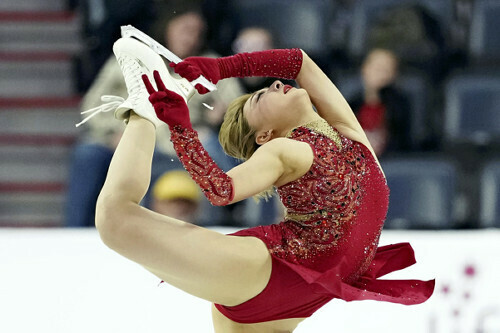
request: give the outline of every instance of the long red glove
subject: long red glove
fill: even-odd
[[[231,56],[214,59],[205,57],[188,57],[178,64],[170,63],[176,73],[190,81],[192,81],[202,75],[215,84],[220,80],[231,77],[247,77],[254,76],[275,77],[285,79],[295,79],[301,69],[303,57],[301,49],[294,49],[278,49],[254,52],[250,53],[241,53]],[[196,85],[196,88],[201,95],[208,92],[206,88],[200,85]]]
[[[192,127],[189,118],[189,110],[183,98],[179,95],[167,89],[166,88],[158,72],[154,71],[154,78],[159,91],[156,91],[149,81],[146,75],[142,77],[147,90],[150,95],[149,99],[152,104],[159,119],[168,124],[171,131],[171,140],[179,159],[192,178],[200,187],[207,198],[213,205],[220,206],[229,204],[233,198],[233,184],[231,178],[219,168],[202,145],[198,137],[197,133]]]

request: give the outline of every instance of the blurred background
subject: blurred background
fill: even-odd
[[[182,58],[193,55],[224,56],[240,52],[279,48],[300,47],[308,53],[339,88],[349,102],[379,156],[391,189],[390,205],[386,226],[389,235],[422,239],[422,247],[432,246],[441,255],[426,254],[439,275],[450,277],[438,282],[439,302],[449,298],[451,281],[460,276],[466,281],[479,276],[484,298],[475,317],[484,319],[482,328],[444,328],[430,324],[414,332],[500,332],[500,303],[485,300],[500,293],[494,282],[500,278],[500,260],[491,254],[500,251],[500,91],[500,0],[198,0],[2,0],[0,4],[0,228],[0,236],[17,238],[21,244],[47,245],[54,235],[65,235],[77,241],[79,233],[94,240],[93,220],[95,201],[105,178],[110,159],[123,130],[123,124],[108,114],[102,114],[78,128],[74,125],[82,120],[80,112],[100,105],[100,95],[113,94],[127,96],[120,70],[112,54],[112,44],[120,35],[120,25],[130,24],[149,34]],[[274,223],[280,220],[282,209],[276,199],[258,203],[250,199],[229,207],[215,209],[196,190],[182,172],[168,139],[168,133],[158,133],[158,143],[153,164],[151,189],[143,203],[147,207],[197,224],[225,230]],[[220,166],[226,171],[239,162],[224,155],[217,141],[217,133],[226,104],[241,93],[257,90],[270,83],[268,79],[229,79],[219,85],[217,93],[195,97],[190,102],[191,117],[204,145]],[[21,262],[29,263],[34,252],[16,257],[15,241],[0,250],[0,259],[6,260],[8,252]],[[465,311],[454,305],[446,305],[447,317],[457,320]],[[458,304],[465,304],[471,295],[462,282],[456,282],[461,289]],[[465,244],[469,245],[466,258],[453,257]],[[489,318],[497,318],[489,327],[484,322]],[[214,111],[203,107],[202,102],[214,106]]]

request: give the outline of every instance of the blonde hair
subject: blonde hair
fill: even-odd
[[[225,114],[224,119],[219,132],[219,141],[222,147],[227,154],[241,160],[246,160],[251,157],[258,147],[255,138],[256,131],[249,125],[243,114],[243,108],[248,99],[251,97],[251,94],[246,94],[237,98],[230,103]]]
[[[224,119],[219,132],[219,141],[225,153],[240,160],[248,160],[259,147],[255,140],[256,130],[251,127],[243,114],[243,107],[252,94],[246,94],[237,98],[230,103],[225,114]],[[253,196],[256,201],[263,198],[267,200],[269,198],[274,194],[274,188],[271,188]]]

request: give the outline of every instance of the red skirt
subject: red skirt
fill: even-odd
[[[412,265],[416,262],[413,249],[408,242],[379,247],[374,258],[366,272],[354,282],[347,284],[339,277],[343,267],[349,259],[344,257],[339,264],[323,272],[319,272],[299,264],[293,263],[272,254],[272,272],[268,284],[260,294],[249,300],[239,305],[231,307],[215,304],[216,308],[229,319],[241,323],[255,323],[283,319],[308,317],[332,299],[341,299],[345,301],[368,300],[382,301],[409,305],[418,304],[427,300],[433,293],[435,281],[405,280],[379,280],[378,278],[394,271],[400,270]],[[265,237],[254,229],[260,228],[253,228],[236,232],[235,236],[254,236],[265,241]]]

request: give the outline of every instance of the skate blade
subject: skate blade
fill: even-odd
[[[131,37],[135,38],[139,40],[150,47],[153,51],[162,56],[171,62],[178,63],[183,60],[177,56],[172,52],[149,36],[131,25],[121,26],[121,33],[122,37]],[[193,86],[194,88],[196,84],[200,84],[206,88],[210,91],[214,91],[217,90],[216,85],[209,81],[204,76],[200,75],[201,76],[189,83]]]

